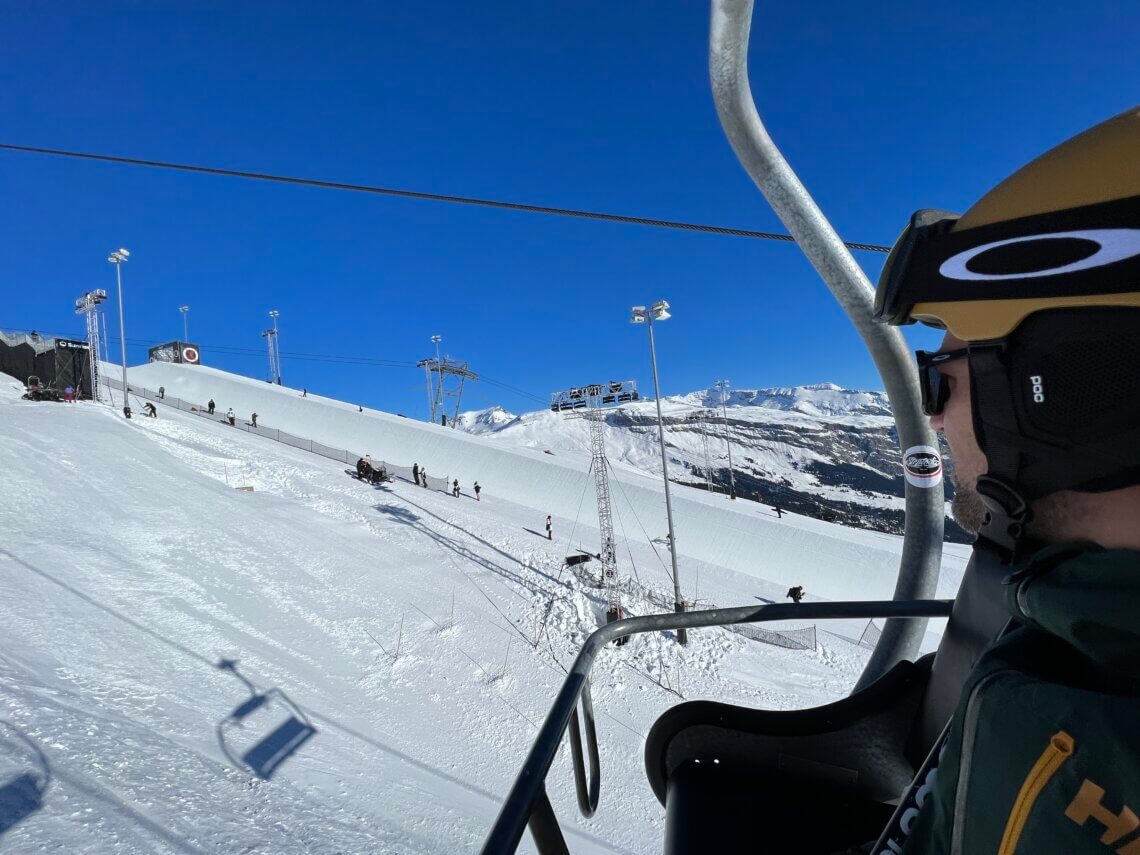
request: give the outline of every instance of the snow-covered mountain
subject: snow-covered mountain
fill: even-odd
[[[732,391],[722,404],[721,392],[714,388],[662,399],[671,480],[724,493],[730,490],[729,457],[731,442],[732,476],[738,497],[759,501],[823,519],[895,533],[902,532],[904,495],[894,423],[886,393],[848,390],[829,383],[795,387]],[[506,443],[576,456],[589,455],[589,432],[584,420],[545,410],[516,415],[497,407],[463,413],[458,420],[459,429]],[[606,415],[607,454],[612,463],[655,474],[660,474],[656,405],[651,399],[611,409]],[[955,540],[966,540],[963,532],[949,519],[946,533]]]

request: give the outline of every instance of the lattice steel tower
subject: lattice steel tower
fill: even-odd
[[[598,584],[605,589],[607,601],[607,623],[623,618],[623,612],[616,560],[616,548],[612,516],[612,506],[608,475],[610,467],[606,456],[604,431],[606,407],[637,400],[638,396],[634,380],[578,387],[552,395],[551,411],[569,413],[571,417],[584,417],[589,424],[591,441],[591,470],[594,476],[597,502],[597,512],[601,543],[598,557],[600,564]],[[624,643],[626,639],[620,639],[617,643]]]
[[[106,290],[97,289],[86,293],[75,301],[76,313],[85,315],[88,347],[88,358],[92,400],[98,402],[102,401],[99,378],[100,343],[99,307],[107,298]]]

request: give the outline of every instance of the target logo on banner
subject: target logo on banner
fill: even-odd
[[[181,357],[183,364],[200,364],[200,357],[198,347],[191,345],[187,345],[182,348]]]

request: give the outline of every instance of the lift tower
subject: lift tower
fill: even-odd
[[[464,385],[467,380],[475,381],[479,379],[477,374],[469,369],[467,362],[447,356],[441,357],[423,359],[417,363],[417,367],[424,367],[427,381],[430,407],[430,420],[434,423],[439,419],[443,427],[448,425],[448,398],[452,398],[451,427],[456,427]]]
[[[601,548],[598,556],[601,566],[599,585],[607,591],[607,623],[623,618],[623,612],[616,565],[616,551],[604,434],[605,412],[607,408],[634,401],[639,399],[635,381],[629,380],[578,387],[552,394],[551,411],[567,413],[571,417],[585,418],[589,422],[591,439],[591,470],[594,474],[597,502],[597,513],[601,538]]]

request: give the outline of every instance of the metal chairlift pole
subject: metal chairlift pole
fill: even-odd
[[[871,354],[886,390],[898,428],[901,449],[938,448],[938,442],[921,411],[916,370],[901,332],[872,322],[873,290],[867,278],[769,136],[758,113],[747,78],[747,56],[754,0],[711,0],[710,79],[719,118],[738,159],[851,319]],[[919,488],[907,482],[905,488],[906,525],[899,573],[894,594],[896,600],[927,599],[934,594],[940,563],[944,521],[942,486]],[[924,619],[890,619],[856,689],[869,684],[898,661],[915,656],[927,625]]]

